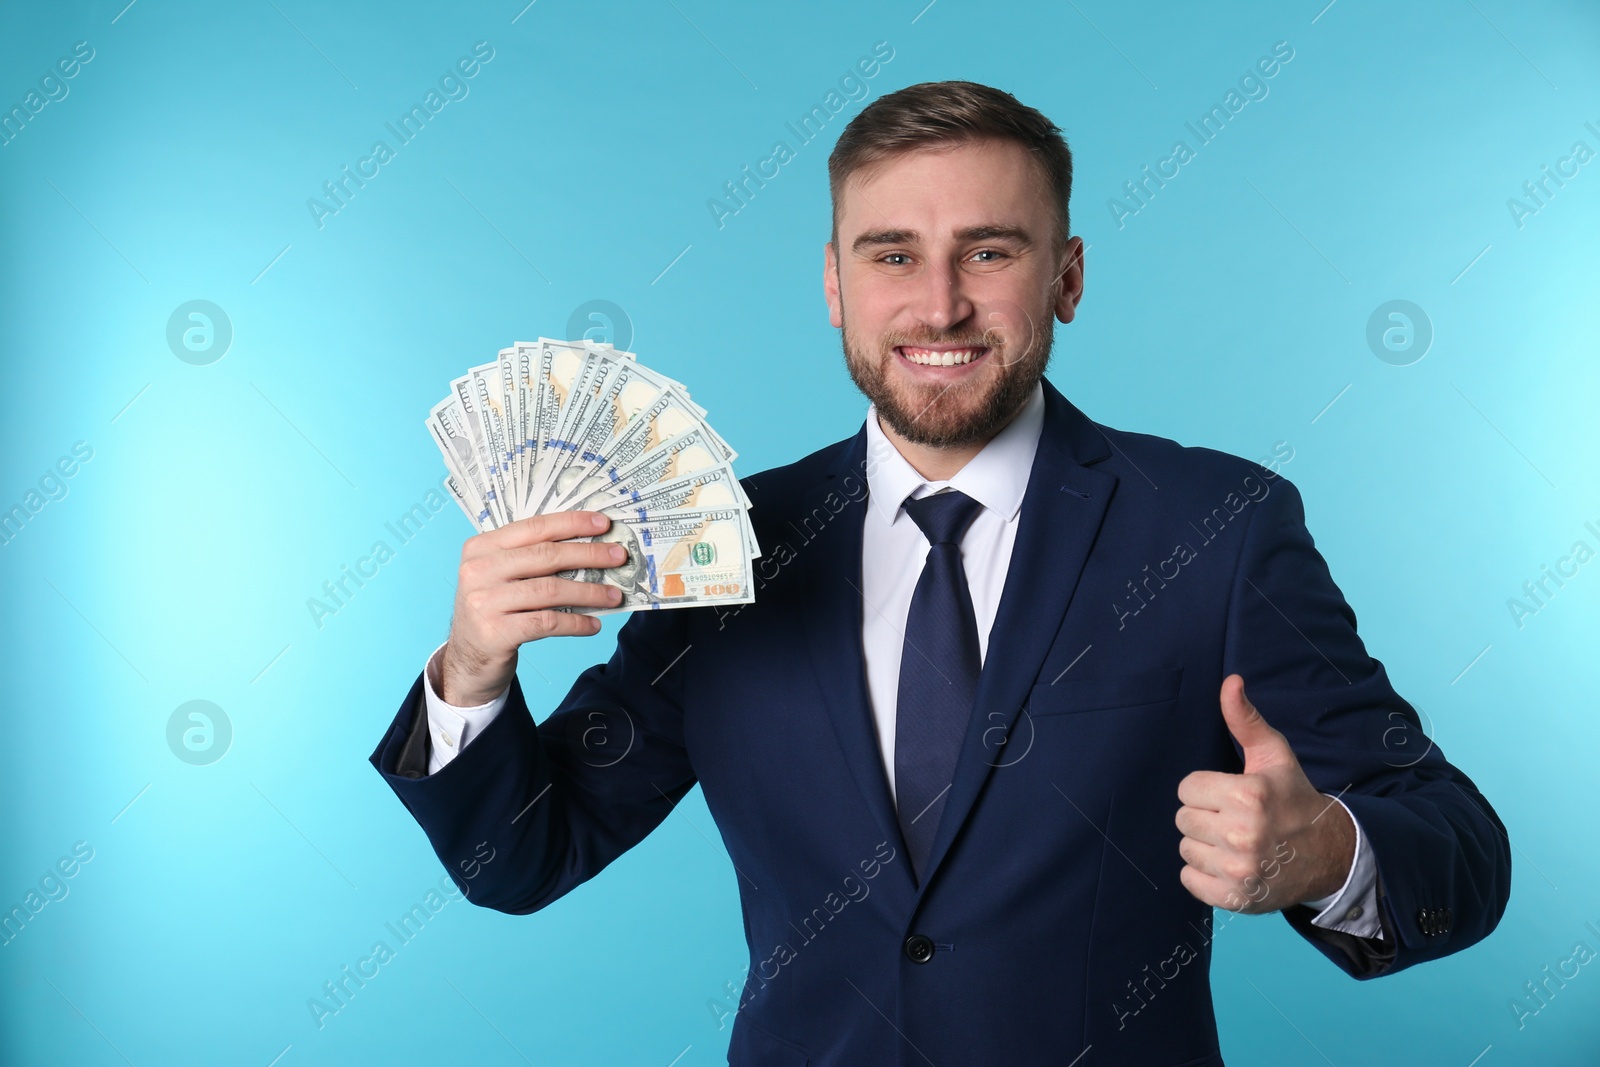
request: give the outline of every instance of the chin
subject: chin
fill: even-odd
[[[932,447],[958,447],[985,440],[996,432],[1011,412],[1001,413],[994,410],[997,390],[991,389],[977,400],[967,396],[955,397],[958,403],[948,403],[952,395],[935,396],[931,403],[927,397],[909,397],[899,394],[885,398],[889,403],[877,403],[878,411],[895,432],[912,443]]]
[[[992,361],[967,379],[943,384],[915,380],[900,363],[886,338],[868,358],[847,329],[841,338],[847,370],[860,391],[874,404],[884,423],[905,441],[929,448],[954,448],[984,442],[1003,428],[1029,396],[1048,363],[1050,346],[1009,358],[1006,347],[990,344]]]

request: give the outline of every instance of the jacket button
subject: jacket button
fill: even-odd
[[[932,957],[934,953],[934,944],[926,935],[914,934],[907,938],[904,944],[904,950],[907,957],[913,962],[920,964],[927,963]]]

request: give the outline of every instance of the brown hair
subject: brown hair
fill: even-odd
[[[846,127],[830,155],[828,166],[833,212],[833,239],[837,242],[837,226],[844,183],[854,173],[900,153],[936,145],[952,145],[989,138],[1014,141],[1030,151],[1042,169],[1042,175],[1055,202],[1059,225],[1058,244],[1064,244],[1070,234],[1069,204],[1072,178],[1071,152],[1059,128],[1038,110],[1023,104],[1009,93],[978,83],[957,80],[919,83],[883,96],[862,110]]]

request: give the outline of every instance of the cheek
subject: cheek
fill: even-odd
[[[1002,343],[1019,351],[1031,344],[1038,331],[1038,323],[1053,313],[1053,302],[1047,302],[1037,294],[1019,294],[1012,291],[1005,291],[998,294],[987,296],[980,301],[976,310],[976,324],[981,329],[998,331]]]
[[[841,294],[842,308],[853,332],[867,336],[879,334],[892,327],[907,303],[900,287],[882,278],[845,278]]]

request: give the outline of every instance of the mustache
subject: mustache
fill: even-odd
[[[922,347],[940,345],[948,345],[962,347],[985,347],[998,350],[1004,346],[1003,332],[997,327],[991,327],[978,334],[969,331],[953,332],[940,332],[920,331],[915,334],[893,333],[885,336],[881,342],[882,350],[886,353],[896,347],[903,346]]]

